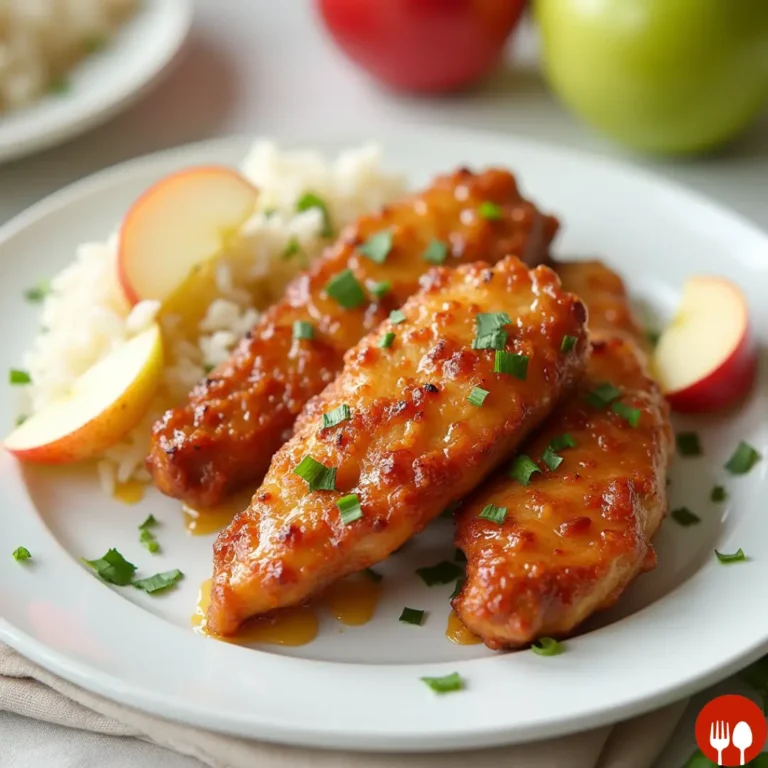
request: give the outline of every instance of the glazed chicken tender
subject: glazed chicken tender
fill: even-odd
[[[148,466],[158,489],[199,509],[216,505],[238,487],[261,481],[274,453],[292,433],[294,421],[306,402],[325,388],[342,368],[344,353],[417,290],[419,278],[435,263],[450,266],[482,260],[493,263],[510,254],[519,255],[530,267],[545,261],[558,224],[554,218],[543,215],[519,194],[514,177],[505,170],[490,170],[477,174],[463,170],[437,179],[428,190],[365,217],[343,232],[339,240],[312,268],[289,284],[285,298],[266,312],[228,360],[192,391],[187,405],[168,411],[154,427]]]
[[[644,339],[632,315],[620,278],[596,261],[558,265],[564,288],[576,291],[587,306],[593,350],[584,380],[521,451],[525,458],[518,457],[514,479],[504,470],[474,493],[457,513],[456,545],[467,555],[466,583],[452,604],[463,623],[494,649],[518,647],[544,636],[565,636],[594,611],[610,606],[638,573],[656,564],[651,540],[666,512],[666,476],[672,440],[667,403],[645,369]],[[483,519],[479,514],[490,504],[506,511],[501,523]],[[522,471],[527,458],[536,463]]]
[[[465,495],[516,449],[522,439],[543,420],[584,371],[587,349],[584,306],[573,296],[562,291],[557,276],[546,266],[530,271],[517,258],[509,258],[494,268],[481,264],[432,271],[423,282],[423,288],[401,310],[347,353],[343,369],[335,382],[309,404],[292,439],[275,455],[266,477],[249,506],[220,535],[214,547],[214,576],[208,627],[222,635],[232,634],[247,617],[304,601],[336,579],[382,560],[420,530],[449,504]],[[468,399],[475,387],[488,392],[481,408]],[[562,349],[565,338],[570,339],[568,352]]]

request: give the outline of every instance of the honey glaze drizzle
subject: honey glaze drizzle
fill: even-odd
[[[453,643],[459,645],[472,645],[482,643],[482,639],[470,631],[461,621],[457,614],[453,610],[449,613],[445,635]]]
[[[217,507],[202,509],[195,509],[183,503],[182,507],[185,528],[188,534],[196,536],[208,535],[219,532],[228,525],[237,514],[247,508],[252,498],[252,491],[247,491],[236,494]]]
[[[314,640],[318,633],[319,624],[316,612],[312,606],[301,606],[282,609],[268,616],[256,617],[245,622],[234,636],[220,637],[207,631],[207,611],[210,601],[212,580],[208,579],[201,586],[197,608],[191,620],[194,630],[222,641],[235,644],[245,644],[260,643],[295,647],[304,645]]]
[[[381,584],[364,573],[357,573],[346,577],[330,585],[323,594],[321,599],[336,619],[347,626],[360,626],[368,623],[373,617],[381,595]]]
[[[117,500],[125,504],[132,505],[139,503],[143,499],[146,487],[143,483],[136,481],[130,481],[126,482],[117,482],[113,491],[113,497]]]

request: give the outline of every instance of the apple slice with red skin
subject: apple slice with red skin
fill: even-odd
[[[149,299],[163,301],[182,285],[195,266],[216,256],[225,246],[227,241],[254,212],[258,195],[256,188],[235,170],[222,166],[203,166],[186,169],[163,178],[152,186],[137,199],[128,212],[120,230],[117,266],[120,284],[128,300],[133,304]]]
[[[747,302],[741,290],[733,283],[722,277],[702,275],[690,278],[684,286],[681,304],[676,317],[661,335],[655,351],[654,362],[656,371],[671,407],[677,412],[702,413],[723,410],[743,399],[753,388],[757,373],[758,347],[751,327]]]

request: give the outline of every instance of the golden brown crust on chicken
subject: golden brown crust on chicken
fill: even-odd
[[[332,381],[343,365],[343,354],[418,289],[418,280],[431,266],[422,256],[434,238],[448,245],[445,267],[482,260],[493,263],[510,254],[518,255],[531,266],[544,262],[558,226],[554,218],[543,215],[519,194],[513,175],[498,169],[476,174],[463,169],[437,180],[425,191],[366,217],[347,229],[321,259],[289,285],[285,298],[266,312],[228,360],[192,391],[188,405],[168,411],[154,428],[148,465],[159,490],[201,508],[217,504],[229,493],[249,482],[260,482],[274,453],[291,434],[295,419],[307,401]],[[325,291],[328,281],[349,268],[365,292],[365,301],[356,309],[345,309]],[[360,247],[371,235],[386,230],[392,232],[393,247],[382,265],[361,254]],[[312,341],[293,341],[292,330],[296,320],[313,323],[316,333]],[[379,301],[370,290],[371,282],[389,282],[390,291]],[[478,209],[484,201],[498,205],[498,218],[483,217]]]
[[[421,529],[450,503],[470,491],[541,422],[584,370],[587,349],[584,308],[576,298],[560,290],[558,277],[546,266],[529,271],[518,259],[506,259],[494,269],[483,264],[432,271],[423,282],[423,290],[404,305],[405,321],[395,324],[390,319],[346,354],[344,369],[333,384],[309,404],[291,440],[276,453],[266,477],[251,504],[218,538],[214,548],[214,577],[208,626],[220,634],[231,634],[246,617],[301,602],[336,579],[379,562]],[[524,380],[508,373],[494,373],[494,349],[472,349],[477,313],[508,313],[506,352],[529,357]],[[309,491],[307,482],[293,472],[306,455],[337,471],[335,491]],[[358,495],[363,517],[344,526],[336,503],[347,494]],[[322,414],[348,404],[352,418],[334,427],[322,429]],[[489,392],[482,409],[471,404],[467,398],[475,385]],[[563,336],[574,336],[576,346],[569,352],[560,351]],[[379,341],[388,331],[397,334],[390,348],[380,348]]]
[[[456,544],[467,556],[466,582],[452,605],[463,622],[492,648],[518,647],[543,636],[565,636],[594,611],[611,605],[638,573],[656,563],[650,542],[666,511],[666,475],[672,438],[667,405],[657,385],[646,373],[644,356],[630,336],[640,331],[631,314],[620,280],[598,263],[562,265],[563,287],[580,290],[591,316],[593,350],[584,379],[523,450],[541,469],[526,486],[501,473],[472,495],[457,513]],[[563,462],[553,471],[540,458],[553,440],[568,433],[577,445],[557,451]],[[601,409],[586,400],[590,393],[607,381],[620,390],[622,395]],[[491,503],[508,509],[502,525],[477,517],[484,506]],[[639,411],[639,422],[633,427],[626,417],[614,411],[615,402]]]

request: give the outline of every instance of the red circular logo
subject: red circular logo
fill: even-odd
[[[706,704],[697,717],[695,728],[696,740],[701,751],[705,756],[720,766],[744,766],[759,755],[766,740],[768,729],[765,717],[761,709],[751,700],[739,695],[724,695],[716,698]]]

